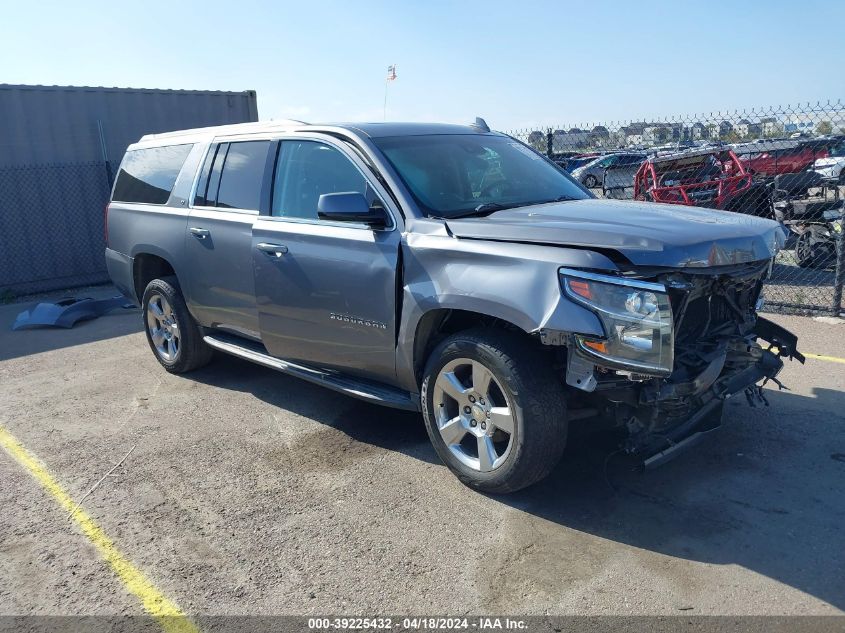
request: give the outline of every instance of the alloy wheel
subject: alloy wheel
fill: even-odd
[[[489,369],[478,361],[460,357],[449,362],[440,371],[434,384],[433,395],[433,405],[439,433],[449,451],[464,465],[479,472],[489,472],[501,466],[507,458],[512,447],[515,425],[514,409],[502,386]]]
[[[169,302],[163,295],[156,293],[150,296],[147,306],[146,319],[148,331],[156,351],[161,358],[169,363],[175,361],[180,351],[180,334],[176,317]]]

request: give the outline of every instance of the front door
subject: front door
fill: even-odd
[[[253,226],[253,253],[256,299],[262,340],[268,351],[277,357],[321,368],[336,369],[361,376],[389,382],[395,378],[396,284],[400,234],[394,223],[385,230],[374,230],[364,225],[322,221],[317,218],[317,202],[321,194],[358,191],[373,201],[384,198],[363,174],[364,164],[342,145],[328,140],[282,140],[276,165],[270,214],[258,216]]]

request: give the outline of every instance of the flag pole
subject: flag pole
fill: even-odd
[[[387,75],[385,81],[385,87],[383,109],[383,120],[386,121],[386,112],[388,92],[388,84],[392,81],[396,79],[396,67],[395,63],[387,67]]]

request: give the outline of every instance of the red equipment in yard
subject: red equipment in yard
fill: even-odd
[[[648,158],[641,166],[634,177],[634,198],[640,200],[724,209],[728,202],[751,187],[752,179],[731,149],[707,149]]]

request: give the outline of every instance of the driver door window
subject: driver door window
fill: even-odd
[[[347,192],[357,192],[373,198],[368,192],[368,184],[363,175],[349,159],[334,147],[317,141],[282,141],[275,175],[271,209],[272,216],[318,220],[317,207],[320,196],[324,194]]]

